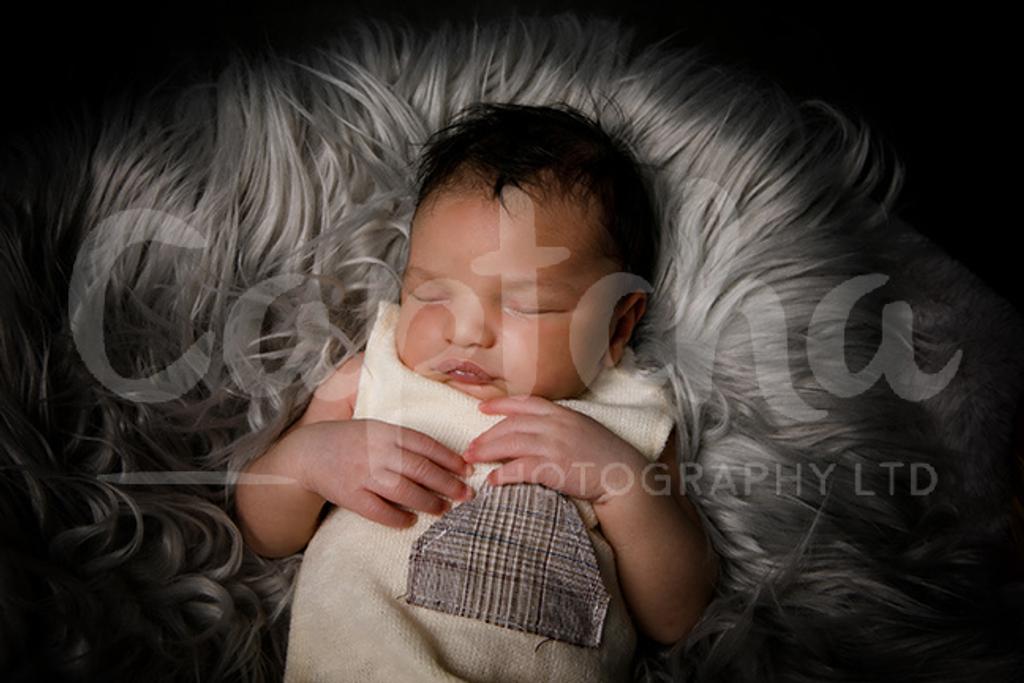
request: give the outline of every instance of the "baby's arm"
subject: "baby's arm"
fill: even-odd
[[[718,571],[717,558],[705,539],[696,510],[680,491],[675,449],[675,434],[674,430],[658,462],[666,466],[671,479],[671,495],[660,490],[665,487],[649,477],[641,478],[625,492],[593,505],[603,533],[615,551],[617,569],[626,602],[641,631],[660,644],[673,644],[688,635],[710,601]],[[649,468],[661,475],[661,468]]]
[[[306,410],[297,422],[264,453],[244,468],[243,474],[277,475],[293,479],[293,484],[247,484],[240,480],[235,495],[235,516],[246,544],[257,553],[266,557],[283,557],[299,551],[306,546],[318,526],[325,499],[300,483],[299,459],[303,451],[316,444],[303,444],[305,434],[300,427],[322,421],[351,419],[353,412],[363,354],[358,352],[318,387]]]

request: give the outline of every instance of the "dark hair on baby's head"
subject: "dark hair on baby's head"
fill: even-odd
[[[436,191],[461,187],[466,181],[489,183],[493,199],[500,199],[503,186],[510,184],[524,190],[531,186],[545,190],[556,189],[560,196],[578,201],[595,200],[603,226],[599,236],[599,248],[605,255],[621,262],[625,271],[636,274],[651,283],[658,246],[658,230],[646,185],[635,159],[628,149],[593,121],[568,105],[532,106],[507,103],[476,103],[462,110],[452,123],[431,136],[421,157],[418,172],[417,208]]]

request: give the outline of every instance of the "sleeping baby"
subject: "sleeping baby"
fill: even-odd
[[[476,104],[432,137],[420,161],[420,188],[399,302],[380,301],[364,352],[350,356],[317,390],[302,417],[244,472],[286,476],[294,485],[238,484],[235,513],[248,546],[269,558],[305,550],[295,586],[285,672],[286,681],[623,681],[631,678],[638,633],[658,643],[673,644],[687,636],[710,599],[717,568],[694,509],[683,494],[675,451],[675,412],[666,389],[640,368],[630,342],[644,311],[657,248],[657,230],[643,181],[629,153],[600,127],[571,108]]]

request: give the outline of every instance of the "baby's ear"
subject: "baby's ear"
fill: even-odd
[[[647,294],[641,291],[635,291],[624,295],[619,298],[615,305],[613,314],[616,321],[621,317],[625,315],[630,315],[634,320],[634,324],[642,317],[646,310]]]
[[[615,366],[621,358],[626,345],[632,336],[635,328],[646,309],[647,294],[643,292],[633,292],[620,299],[616,306],[611,326],[608,348],[604,360],[605,365],[609,367]]]

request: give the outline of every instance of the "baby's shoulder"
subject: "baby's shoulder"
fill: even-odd
[[[310,403],[299,422],[305,424],[322,421],[350,419],[353,414],[358,392],[358,388],[364,357],[364,351],[355,354],[335,369],[315,390]]]

